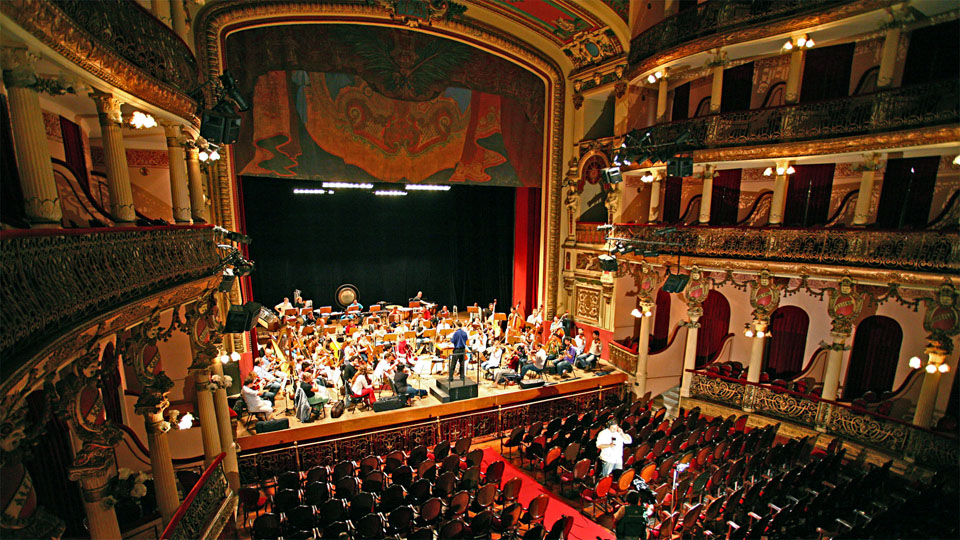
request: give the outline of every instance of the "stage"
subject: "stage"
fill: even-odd
[[[564,379],[548,376],[546,385],[526,390],[518,386],[496,387],[484,380],[479,386],[479,397],[444,403],[431,395],[417,401],[410,407],[377,413],[371,410],[344,413],[340,418],[334,419],[329,416],[330,405],[327,406],[327,417],[308,424],[299,423],[294,416],[286,416],[281,412],[275,413],[275,418],[287,418],[291,421],[289,429],[263,434],[250,434],[243,425],[238,427],[238,443],[245,453],[256,450],[279,446],[294,442],[310,441],[361,432],[383,429],[387,427],[439,419],[446,416],[483,411],[533,401],[573,394],[603,387],[610,387],[622,384],[627,380],[627,375],[604,362],[600,367],[609,374],[597,376],[593,373],[577,370],[578,378]],[[433,377],[424,377],[421,386],[426,391],[435,384]],[[279,400],[277,408],[282,410],[283,401]],[[393,395],[388,391],[384,391],[383,396]],[[411,386],[418,387],[415,379]]]

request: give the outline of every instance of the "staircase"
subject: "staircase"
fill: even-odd
[[[662,400],[662,404],[667,410],[666,416],[669,418],[674,418],[679,414],[680,390],[680,386],[678,385],[669,389],[658,397]]]

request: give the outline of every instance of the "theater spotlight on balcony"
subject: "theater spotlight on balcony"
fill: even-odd
[[[611,255],[599,255],[598,258],[600,265],[602,271],[617,271],[618,267],[618,262],[616,257]]]

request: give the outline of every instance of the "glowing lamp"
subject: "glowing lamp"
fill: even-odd
[[[926,372],[932,374],[937,372],[937,366],[933,364],[927,364],[925,370],[926,368]]]
[[[913,357],[909,359],[909,367],[913,369],[918,369],[920,368],[922,363],[921,359],[917,356],[913,356]]]

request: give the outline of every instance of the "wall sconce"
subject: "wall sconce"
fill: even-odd
[[[755,337],[759,339],[768,338],[772,338],[772,334],[771,332],[759,329],[755,330],[753,324],[749,323],[745,323],[744,333],[745,337],[749,338],[753,338]]]
[[[792,164],[785,167],[781,166],[777,166],[775,170],[777,176],[790,175],[794,174],[796,172]],[[763,172],[763,176],[769,177],[773,175],[774,171],[774,167],[767,167]]]
[[[647,307],[641,312],[639,308],[634,308],[631,313],[632,316],[636,318],[647,317],[652,316],[652,312]]]
[[[155,127],[158,125],[155,119],[152,115],[146,114],[140,111],[134,111],[129,120],[129,126],[135,129],[146,129]]]
[[[658,70],[651,74],[649,75],[647,79],[650,84],[656,83],[656,82],[664,77],[664,73],[662,70]]]
[[[767,167],[763,172],[763,176],[769,177],[773,175],[773,168],[771,167]]]
[[[815,46],[814,40],[806,35],[803,35],[795,39],[788,40],[782,45],[782,49],[786,51],[790,51],[796,48],[798,49],[811,48]]]
[[[928,361],[924,367],[925,371],[930,374],[938,373],[945,374],[950,371],[950,366],[944,362],[938,363],[934,363]],[[908,364],[911,369],[920,369],[923,364],[922,360],[917,355],[910,358]]]
[[[190,412],[188,412],[181,417],[177,425],[180,430],[190,429],[193,425],[194,417]]]
[[[917,356],[913,356],[913,357],[909,359],[909,367],[913,369],[918,369],[921,367],[922,363],[921,359]]]

